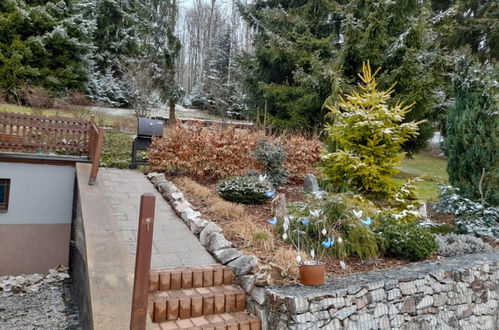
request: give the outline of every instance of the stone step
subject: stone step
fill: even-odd
[[[246,293],[237,287],[230,285],[224,285],[222,286],[217,286],[165,291],[158,291],[149,295],[149,299],[148,310],[153,321],[157,323],[160,322],[192,318],[217,314],[240,312],[246,310]]]
[[[192,267],[162,270],[150,270],[149,292],[153,293],[157,291],[163,291],[208,287],[223,285],[232,285],[233,274],[232,269],[221,265],[212,265],[214,266]]]
[[[172,321],[168,321],[153,325],[155,330],[191,329],[218,330],[261,330],[261,324],[259,319],[244,312],[238,312],[236,313],[226,313],[215,315],[202,316],[194,318]]]

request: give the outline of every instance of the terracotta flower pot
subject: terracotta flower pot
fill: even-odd
[[[305,285],[320,285],[324,284],[325,278],[325,264],[321,262],[315,263],[308,263],[310,264],[304,263],[299,266],[300,278],[300,282]]]

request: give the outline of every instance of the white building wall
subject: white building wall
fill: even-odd
[[[8,210],[6,213],[0,213],[0,225],[5,224],[71,224],[75,174],[75,168],[71,166],[18,163],[0,162],[0,178],[10,179],[10,194]]]

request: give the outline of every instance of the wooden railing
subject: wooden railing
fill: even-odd
[[[64,155],[88,156],[88,159],[92,161],[92,167],[89,184],[93,184],[96,178],[104,139],[104,130],[99,128],[95,125],[93,116],[90,120],[83,120],[61,117],[49,117],[11,113],[0,112],[0,151],[33,152],[52,153]]]
[[[60,154],[73,155],[87,155],[89,151],[89,133],[92,123],[88,121],[57,117],[48,117],[10,113],[0,113],[0,150],[32,152],[52,152]]]

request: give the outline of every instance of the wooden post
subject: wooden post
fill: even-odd
[[[130,330],[146,330],[147,313],[149,276],[151,261],[154,222],[155,208],[155,196],[150,193],[144,193],[141,197],[140,211],[138,229],[138,234],[136,254],[134,282],[130,326]]]
[[[100,128],[98,130],[98,134],[93,146],[92,146],[94,149],[92,153],[92,167],[91,169],[89,181],[89,185],[93,185],[95,183],[99,166],[100,162],[100,158],[102,150],[104,139],[104,129]]]

